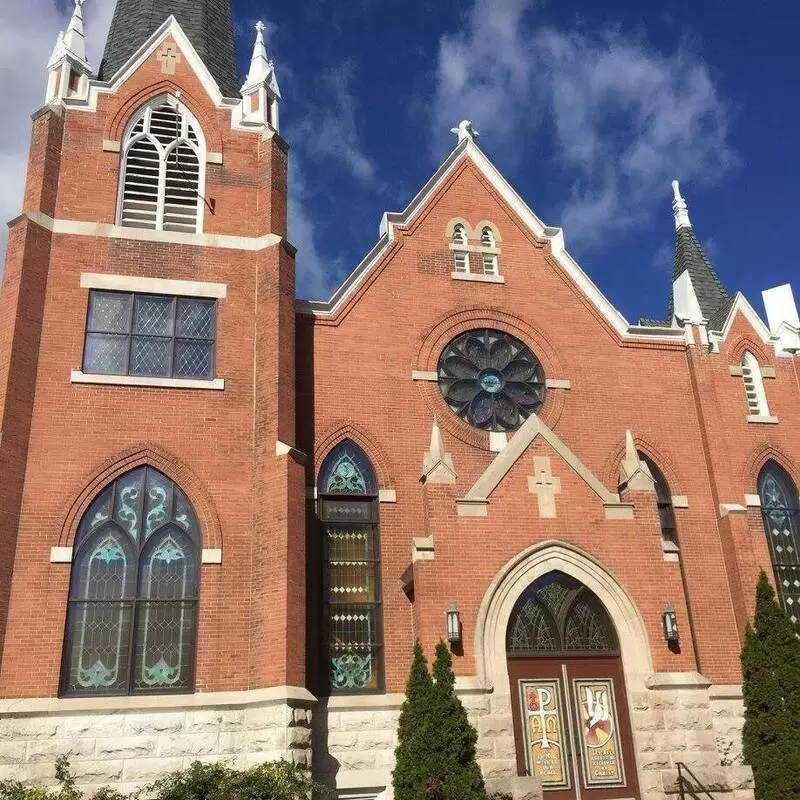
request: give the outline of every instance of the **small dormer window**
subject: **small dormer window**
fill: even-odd
[[[754,355],[746,350],[742,359],[741,367],[748,407],[749,416],[762,417],[769,417],[769,412],[766,395],[764,388],[760,365]]]
[[[173,97],[162,97],[142,108],[130,121],[123,143],[118,221],[121,226],[178,232],[195,233],[202,231],[202,193],[204,174],[204,149],[200,127],[186,108]]]
[[[452,242],[454,246],[465,248],[462,250],[454,249],[454,271],[460,273],[470,273],[469,254],[467,250],[468,242],[465,227],[461,224],[457,224],[453,230]]]
[[[492,229],[488,225],[482,229],[481,237],[482,259],[483,274],[488,275],[499,275],[498,264],[498,259],[496,249],[496,238]]]

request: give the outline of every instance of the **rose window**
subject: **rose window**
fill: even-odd
[[[544,399],[545,381],[541,364],[531,350],[517,338],[498,330],[485,329],[469,331],[460,335],[449,343],[440,357],[438,367],[438,382],[444,399],[456,414],[475,427],[495,431],[513,431],[520,427],[527,418],[540,410]]]

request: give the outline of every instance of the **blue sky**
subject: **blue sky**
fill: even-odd
[[[800,11],[793,2],[755,4],[741,0],[675,0],[669,4],[613,0],[602,4],[564,0],[473,0],[467,2],[406,0],[273,0],[269,3],[234,0],[241,72],[246,72],[256,18],[268,22],[268,51],[276,63],[283,96],[281,133],[291,146],[290,236],[298,247],[299,294],[323,297],[353,268],[375,241],[382,211],[402,209],[455,144],[448,129],[466,117],[481,131],[480,145],[546,224],[564,225],[567,247],[627,319],[664,315],[669,291],[673,240],[670,179],[680,178],[694,226],[727,287],[742,290],[760,311],[760,290],[792,280],[797,271],[792,239],[798,207],[800,104],[795,99],[800,60],[796,40]],[[14,118],[0,138],[0,177],[8,187],[21,168],[20,143],[30,112],[41,104],[46,60],[65,9],[49,0],[12,1],[15,7],[0,9],[0,29],[8,42],[30,31],[26,46],[11,47],[14,57],[0,55],[0,73],[25,84],[8,93],[5,112]],[[112,0],[86,0],[88,46],[96,64]],[[1,208],[13,217],[14,202],[7,196]]]

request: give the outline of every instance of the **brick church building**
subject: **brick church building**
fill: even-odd
[[[766,323],[742,294],[729,292],[699,245],[679,185],[673,185],[676,244],[673,288],[665,320],[626,321],[566,250],[564,231],[544,224],[478,146],[470,123],[458,125],[456,146],[403,211],[384,214],[376,243],[329,300],[295,300],[295,249],[287,238],[287,144],[280,136],[281,93],[258,26],[249,74],[236,75],[230,0],[118,0],[102,63],[95,73],[86,60],[79,0],[49,62],[45,105],[35,113],[22,213],[11,221],[0,307],[0,776],[51,780],[56,756],[68,752],[81,786],[133,787],[194,760],[227,760],[240,767],[279,757],[309,765],[345,799],[389,800],[399,711],[415,637],[430,655],[440,637],[451,643],[459,693],[478,732],[478,758],[488,782],[517,800],[663,800],[676,792],[679,763],[720,800],[752,799],[752,772],[741,761],[742,698],[739,653],[760,569],[768,572],[792,621],[800,603],[800,321],[789,285],[765,290]]]

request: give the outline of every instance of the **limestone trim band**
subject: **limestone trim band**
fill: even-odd
[[[165,695],[136,695],[101,697],[63,698],[25,698],[0,700],[0,716],[12,715],[73,713],[100,711],[121,711],[159,709],[173,709],[182,711],[193,708],[228,707],[246,707],[252,705],[280,705],[289,702],[296,705],[313,706],[318,699],[304,687],[284,686],[239,691]]]
[[[72,563],[73,553],[73,547],[69,546],[55,546],[50,548],[50,563],[57,564],[57,563],[68,564]],[[222,564],[222,548],[203,548],[201,555],[201,564]]]
[[[215,390],[220,391],[225,389],[225,380],[221,378],[210,380],[202,380],[178,378],[161,378],[123,375],[89,374],[85,373],[80,370],[71,370],[71,382],[77,384],[96,384],[122,386],[133,386],[157,388],[194,389]]]
[[[227,284],[184,280],[177,280],[125,275],[94,273],[81,273],[80,280],[81,288],[170,295],[224,299],[227,295]]]
[[[251,237],[217,234],[204,234],[149,230],[120,226],[107,223],[98,223],[82,221],[55,219],[40,212],[25,212],[10,222],[10,226],[21,220],[26,219],[55,234],[66,234],[173,244],[191,245],[211,248],[232,249],[254,252],[271,247],[283,241],[283,238],[275,234],[268,234],[258,237]]]

